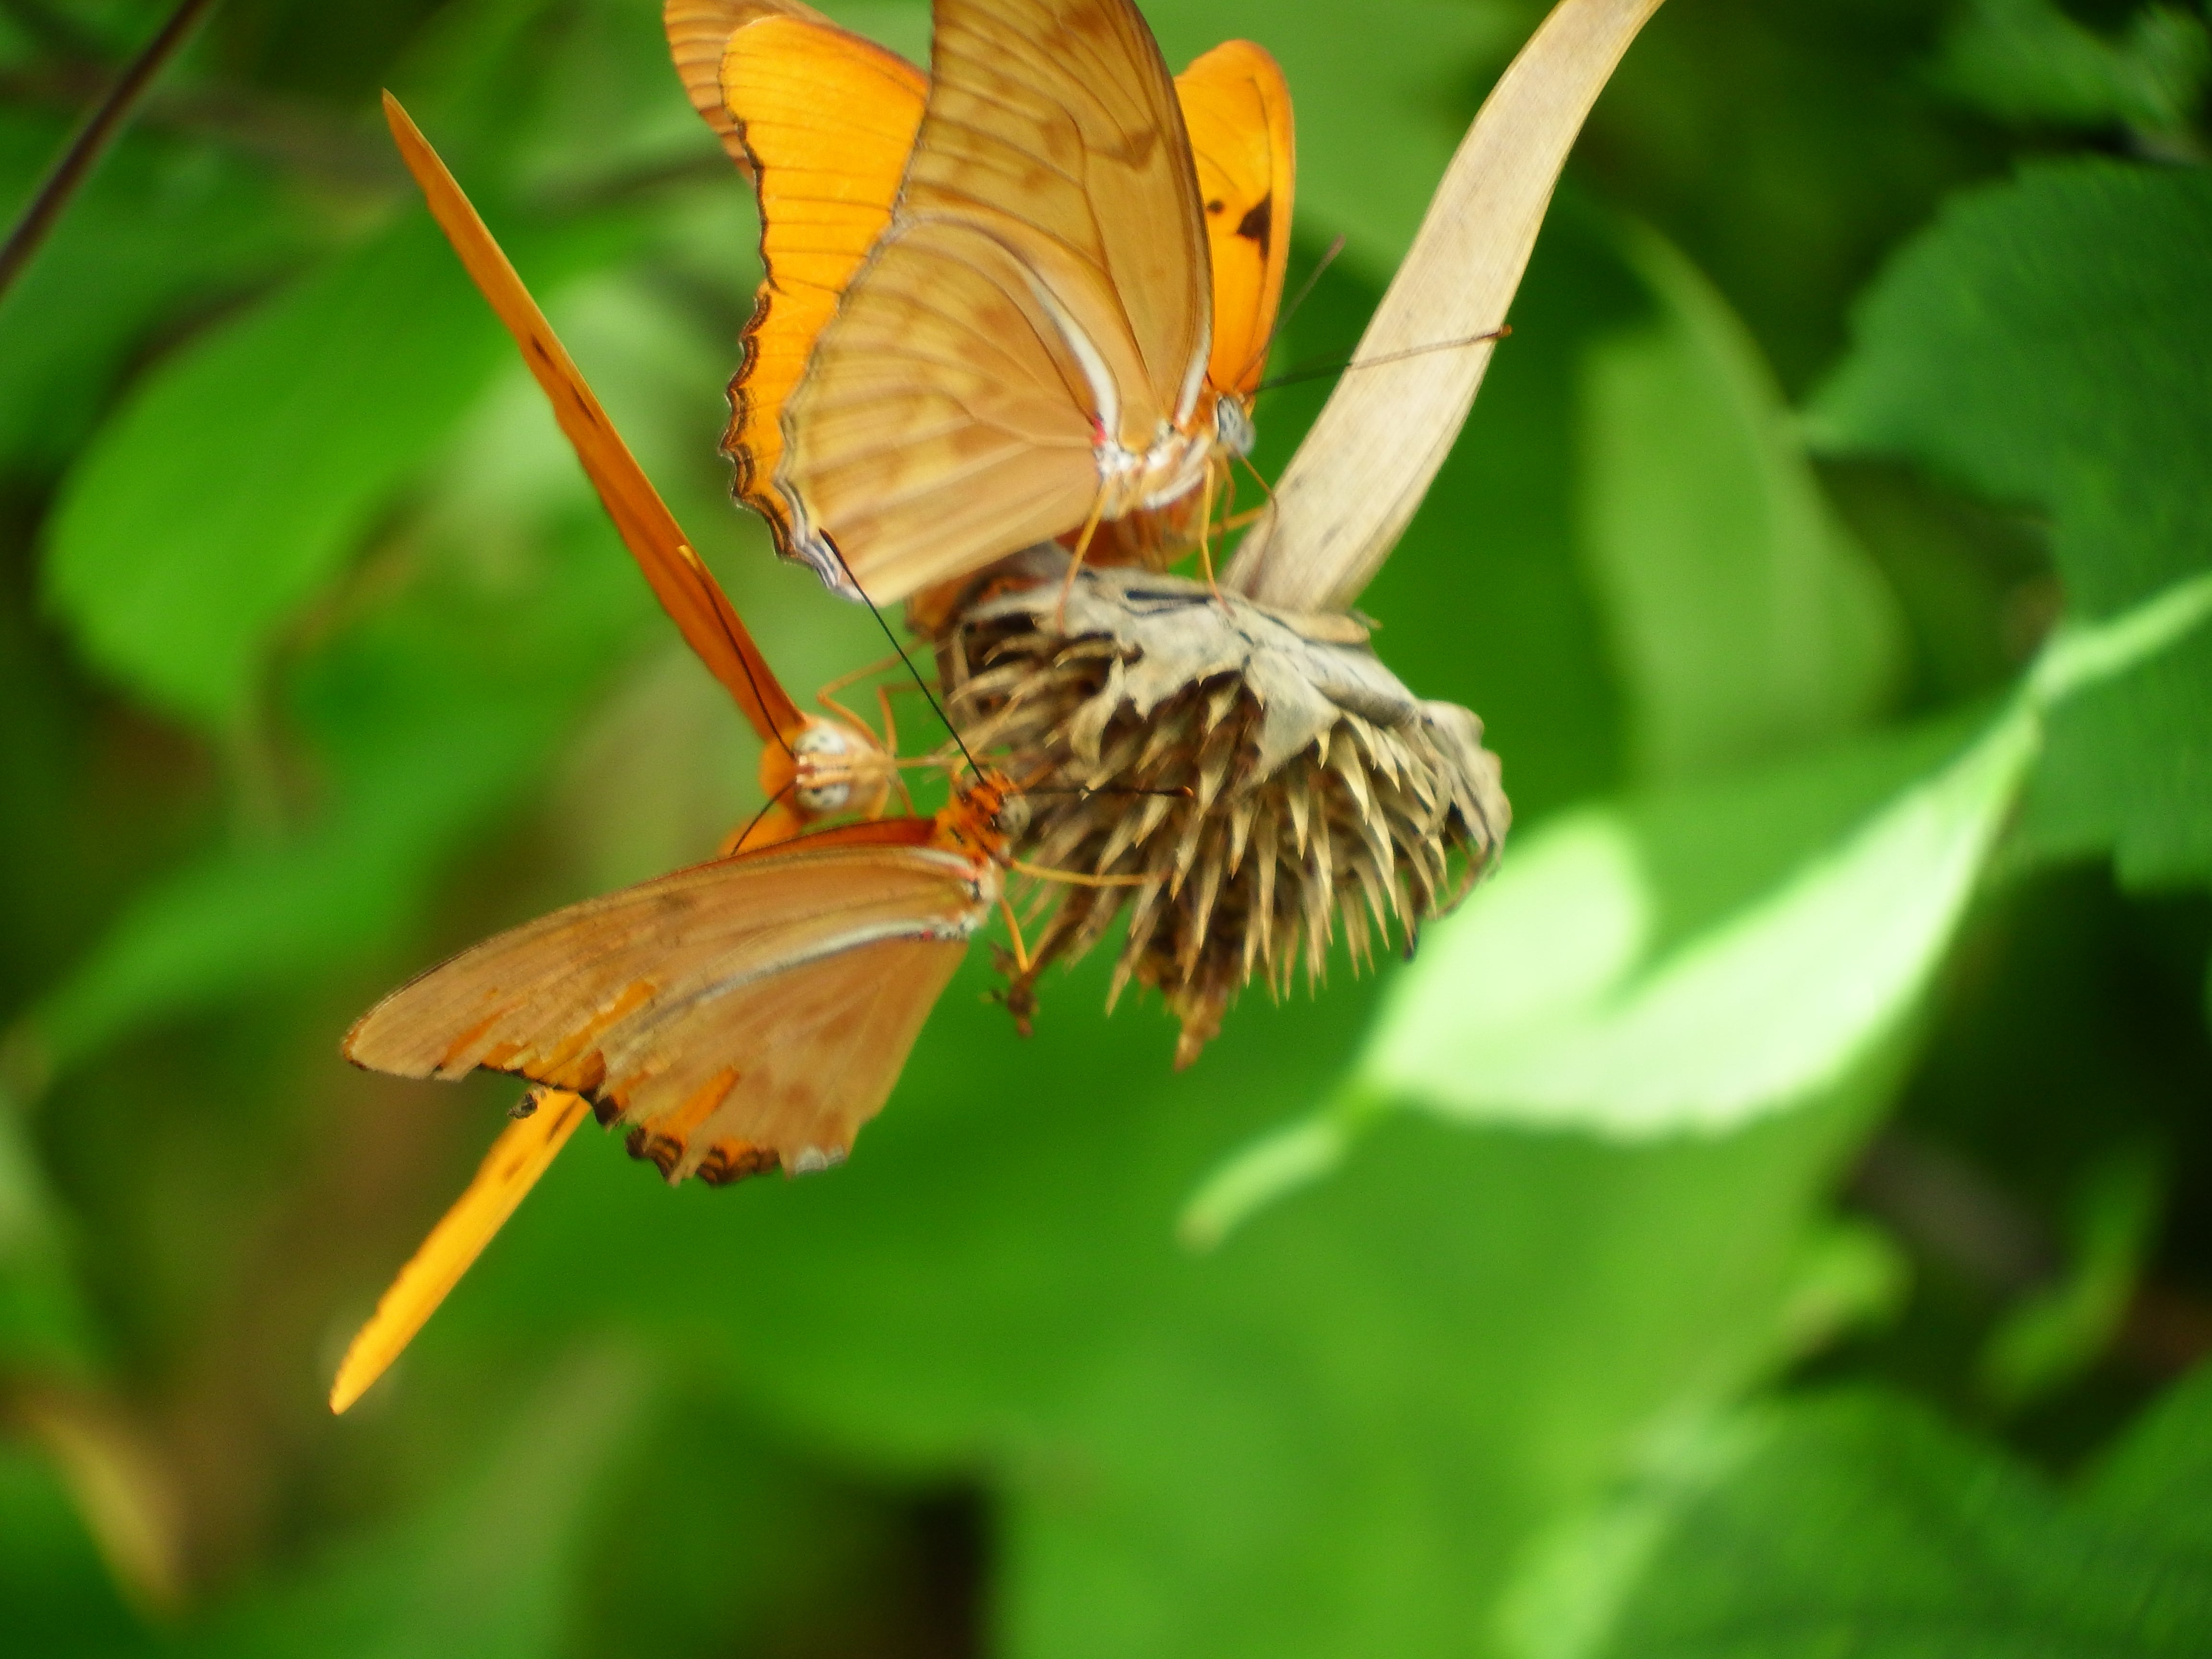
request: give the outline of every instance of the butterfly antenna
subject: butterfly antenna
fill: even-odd
[[[1313,292],[1322,275],[1344,249],[1345,237],[1340,234],[1334,239],[1288,305],[1279,309],[1275,321],[1255,356],[1243,368],[1236,378],[1238,384],[1256,368],[1264,363],[1277,338]],[[1265,383],[1254,392],[1269,389]]]
[[[182,0],[155,37],[127,67],[86,122],[28,204],[0,247],[0,294],[3,295],[40,246],[70,200],[88,176],[150,85],[191,33],[214,0]]]
[[[1262,383],[1256,390],[1257,393],[1353,370],[1381,366],[1435,352],[1457,349],[1509,337],[1513,331],[1510,325],[1502,325],[1496,329],[1472,336],[1419,346],[1366,359],[1356,359],[1301,369]]]
[[[796,776],[770,796],[736,836],[725,842],[732,854],[745,849],[745,843],[760,823],[799,787]]]
[[[861,587],[835,540],[824,534],[822,539],[828,544],[851,586],[872,614],[901,664],[908,669],[908,673],[958,750],[971,774],[980,777],[983,772],[926,680],[921,677],[878,605]]]

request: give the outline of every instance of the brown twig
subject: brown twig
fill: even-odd
[[[34,254],[71,197],[99,161],[153,80],[182,46],[215,0],[181,0],[159,33],[131,64],[84,124],[22,213],[0,250],[0,300]]]

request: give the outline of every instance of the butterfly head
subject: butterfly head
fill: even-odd
[[[1242,457],[1249,454],[1254,447],[1255,434],[1249,415],[1242,399],[1233,395],[1224,394],[1217,398],[1214,407],[1214,447],[1233,457]]]
[[[1029,823],[1029,803],[1006,775],[993,769],[985,768],[938,817],[942,833],[961,848],[996,861],[1002,857],[1009,843],[1019,836]]]
[[[871,817],[880,811],[888,797],[893,777],[892,763],[874,736],[843,721],[812,714],[785,745],[771,746],[763,751],[761,769],[763,788],[773,799],[787,799],[803,821],[851,811]]]

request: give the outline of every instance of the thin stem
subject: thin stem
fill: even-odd
[[[0,299],[5,295],[45,240],[64,209],[107,149],[150,84],[189,37],[215,0],[182,0],[161,29],[126,69],[83,125],[24,210],[0,249]]]

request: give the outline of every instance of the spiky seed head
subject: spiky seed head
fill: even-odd
[[[1102,942],[1117,917],[1128,915],[1109,1003],[1131,983],[1158,991],[1182,1025],[1176,1064],[1194,1061],[1243,988],[1255,977],[1279,997],[1300,971],[1317,987],[1340,930],[1357,970],[1394,941],[1409,952],[1420,923],[1449,909],[1493,863],[1510,819],[1497,758],[1482,747],[1480,722],[1463,708],[1416,698],[1376,658],[1358,619],[1278,612],[1193,582],[1125,568],[1084,568],[1060,608],[1064,555],[1039,548],[1001,568],[990,592],[954,611],[937,641],[949,708],[970,750],[996,752],[1033,805],[1018,855],[1038,867],[1139,882],[1098,887],[1043,881],[1025,896],[1042,922],[1030,970],[1008,988],[1010,1006],[1032,1006],[1034,979],[1051,962],[1073,962]]]

